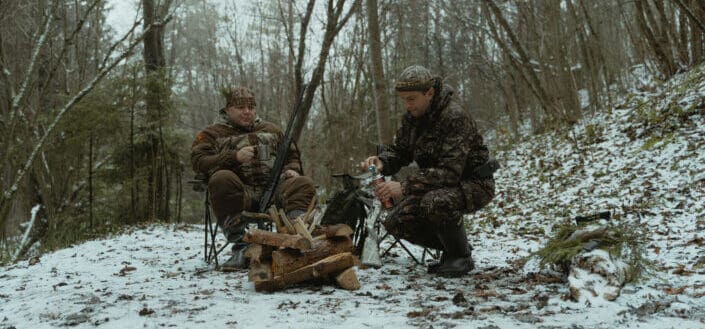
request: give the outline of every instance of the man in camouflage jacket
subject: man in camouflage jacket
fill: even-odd
[[[494,182],[491,172],[479,174],[477,169],[488,163],[489,152],[477,130],[474,120],[453,98],[454,91],[449,87],[443,85],[441,79],[433,76],[426,68],[417,65],[406,68],[397,81],[395,88],[406,110],[393,144],[387,147],[377,156],[368,157],[361,165],[364,169],[373,164],[386,176],[393,175],[413,161],[418,164],[419,170],[400,182],[390,181],[378,185],[375,192],[381,200],[391,198],[398,201],[383,224],[390,234],[419,245],[443,251],[440,263],[429,265],[429,273],[452,277],[464,275],[474,268],[471,252],[462,218],[463,214],[473,212],[488,204],[494,196]]]
[[[227,103],[226,107],[221,109],[219,121],[198,133],[192,145],[191,160],[194,171],[208,175],[208,188],[214,213],[226,237],[233,245],[233,256],[222,266],[240,268],[246,266],[243,254],[246,245],[242,241],[246,224],[241,218],[240,212],[256,210],[267,186],[279,143],[283,142],[283,133],[277,126],[256,116],[256,104],[254,92],[245,87],[237,87],[224,91]],[[288,217],[295,218],[304,213],[315,194],[315,188],[311,179],[303,175],[299,153],[293,143],[288,153],[288,159],[282,171],[282,181],[275,196],[275,202],[286,211]]]

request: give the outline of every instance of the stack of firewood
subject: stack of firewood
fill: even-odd
[[[311,209],[302,217],[289,220],[282,210],[271,207],[267,216],[276,227],[276,232],[254,229],[250,230],[245,234],[244,241],[250,244],[245,254],[250,260],[249,280],[254,282],[256,292],[270,292],[284,289],[295,284],[308,283],[319,283],[334,282],[343,289],[356,290],[360,285],[353,268],[360,261],[352,254],[353,246],[351,238],[353,231],[349,226],[342,224],[326,226],[320,226],[313,222],[306,226],[311,213]]]

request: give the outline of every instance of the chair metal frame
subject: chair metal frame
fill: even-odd
[[[215,261],[215,267],[219,268],[218,255],[231,243],[227,240],[219,249],[217,245],[217,238],[219,227],[212,219],[212,212],[210,200],[210,195],[207,187],[208,183],[208,177],[202,174],[197,174],[194,179],[189,181],[195,191],[201,192],[205,192],[204,203],[204,260],[208,265]]]
[[[423,247],[422,255],[419,261],[412,251],[403,243],[401,238],[396,237],[385,231],[384,233],[378,241],[378,247],[387,237],[391,237],[393,240],[391,244],[383,251],[380,253],[380,257],[384,257],[397,245],[403,249],[412,259],[416,264],[424,266],[427,254],[431,259],[438,259],[440,256],[440,250],[432,250],[431,248]],[[382,216],[378,216],[375,224],[375,228],[377,231],[378,237],[381,231],[382,221]]]

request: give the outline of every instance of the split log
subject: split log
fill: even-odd
[[[330,225],[318,227],[313,231],[313,235],[316,236],[320,235],[324,235],[328,238],[335,237],[349,237],[353,234],[353,230],[349,226],[345,224],[333,224],[335,225]]]
[[[352,252],[353,248],[352,240],[346,237],[345,238],[327,239],[314,241],[311,249],[302,251],[287,249],[279,250],[272,252],[272,271],[275,276],[291,272],[330,256],[336,254],[348,252]]]
[[[291,234],[295,234],[296,231],[290,220],[288,218],[282,209],[279,209],[279,218],[285,226],[289,232]]]
[[[274,291],[283,289],[290,285],[318,278],[328,278],[331,274],[340,272],[354,265],[354,256],[350,253],[340,253],[321,260],[313,264],[304,267],[292,272],[277,276],[270,280],[255,281],[255,291]]]
[[[248,278],[250,282],[255,282],[269,280],[273,279],[273,274],[271,270],[271,264],[268,262],[259,262],[255,263],[251,263],[249,270]]]
[[[356,290],[360,288],[360,284],[358,279],[353,268],[351,267],[338,274],[335,278],[336,283],[342,288],[348,290]]]
[[[303,217],[303,222],[304,224],[308,224],[311,222],[310,217],[315,208],[316,202],[317,199],[315,194],[314,194],[310,202],[306,212]],[[310,233],[310,229],[308,232]]]
[[[270,217],[275,224],[276,228],[277,233],[291,234],[295,232],[289,231],[283,222],[280,218],[277,210],[275,206],[273,205],[269,208],[268,212]]]
[[[292,224],[294,227],[296,231],[296,233],[306,238],[310,241],[313,241],[313,239],[307,228],[304,225],[300,218],[295,218],[297,219],[292,220]]]
[[[246,233],[243,239],[246,242],[278,247],[291,248],[301,250],[311,249],[312,242],[303,237],[298,235],[294,235],[277,233],[256,229],[252,229]]]
[[[265,261],[271,260],[271,256],[274,249],[272,246],[257,244],[253,243],[248,246],[244,253],[244,256],[250,259],[250,264],[257,263],[261,263]]]

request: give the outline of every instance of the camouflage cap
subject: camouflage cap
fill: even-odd
[[[403,70],[397,80],[395,87],[396,91],[420,91],[425,92],[434,85],[435,79],[429,70],[422,66],[418,65],[412,65]]]
[[[255,95],[253,91],[246,87],[242,86],[239,86],[228,89],[226,89],[223,93],[226,99],[227,104],[226,105],[227,107],[234,106],[247,106],[256,107]]]

